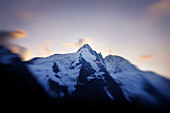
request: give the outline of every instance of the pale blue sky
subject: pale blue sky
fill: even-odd
[[[10,31],[21,29],[28,33],[28,37],[18,40],[13,40],[13,44],[14,43],[27,48],[31,51],[31,57],[40,56],[47,56],[51,54],[58,53],[62,53],[73,52],[77,51],[78,47],[73,45],[79,40],[82,39],[90,38],[90,41],[85,41],[88,43],[98,52],[102,52],[103,56],[110,54],[115,54],[120,55],[126,58],[141,69],[146,70],[150,70],[169,77],[170,79],[170,45],[169,47],[170,41],[170,4],[169,0],[0,0],[0,29]],[[71,44],[73,46],[67,49],[63,44],[63,43]],[[50,54],[48,54],[44,48],[44,46],[48,47]]]

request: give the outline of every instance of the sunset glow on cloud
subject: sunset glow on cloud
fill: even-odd
[[[10,46],[10,50],[14,53],[18,54],[22,59],[24,61],[30,60],[32,56],[31,50],[30,52],[27,48],[16,45],[12,45],[14,46]]]
[[[77,49],[81,47],[82,46],[87,43],[91,44],[92,42],[92,38],[91,40],[88,36],[87,38],[81,38],[76,41],[77,42],[71,43],[63,43],[62,45],[66,46],[64,47],[68,49],[73,48],[77,48]]]
[[[44,57],[52,54],[49,47],[51,45],[52,41],[53,40],[45,40],[43,44],[41,45],[37,45],[39,46],[35,47],[36,51],[36,54],[40,57]]]
[[[155,24],[156,24],[161,21],[161,19],[167,18],[165,17],[169,15],[170,15],[170,1],[168,0],[159,0],[159,1],[148,6],[148,8],[146,10],[146,15],[147,13],[145,20],[146,18],[145,22],[146,20],[146,24],[152,24],[150,25]]]
[[[24,30],[19,30],[11,32],[11,36],[17,39],[25,37],[29,36],[28,35]]]
[[[144,60],[150,60],[154,58],[150,55],[142,55],[137,57],[137,58]]]
[[[28,36],[28,34],[23,30],[17,30],[15,31],[1,31],[0,34],[0,45],[4,46],[11,50],[11,52],[18,54],[24,61],[27,60],[31,59],[32,55],[31,57],[31,51],[30,51],[26,48],[18,45],[11,42],[12,39],[20,39]]]
[[[167,62],[170,62],[170,35],[169,31],[170,27],[170,0],[67,0],[42,0],[40,3],[39,0],[14,0],[9,5],[9,0],[0,1],[0,11],[1,15],[0,22],[0,45],[7,46],[14,52],[17,53],[25,59],[36,57],[44,57],[55,54],[74,53],[84,44],[88,43],[92,48],[98,52],[101,52],[104,57],[108,55],[108,54],[119,55],[126,58],[143,70],[150,70],[166,76],[166,77],[170,78],[170,70]]]
[[[12,39],[13,38],[18,39],[23,38],[28,36],[28,34],[23,30],[17,30],[15,31],[0,31],[0,35],[1,41],[7,41],[8,39]]]
[[[111,48],[112,49],[106,48],[107,49],[103,50],[103,53],[110,54],[114,54],[115,50]]]

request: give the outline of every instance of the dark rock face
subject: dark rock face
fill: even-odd
[[[118,107],[119,104],[121,103],[122,106],[126,104],[127,105],[129,104],[124,97],[124,96],[118,84],[115,82],[104,68],[105,67],[101,68],[101,71],[105,73],[100,79],[99,77],[94,75],[94,79],[88,80],[87,78],[92,75],[95,74],[96,71],[92,68],[90,64],[83,59],[82,63],[83,63],[81,68],[80,71],[80,75],[78,79],[76,87],[76,91],[73,92],[73,97],[82,102],[84,106],[97,107],[102,107],[100,108],[107,107],[112,107],[109,105],[114,105]],[[116,97],[111,99],[110,99],[111,97]],[[108,92],[109,94],[109,95],[107,94]]]
[[[53,106],[54,104],[53,100],[49,97],[43,89],[37,82],[30,72],[28,70],[24,63],[20,60],[20,58],[16,56],[17,57],[12,58],[10,62],[11,63],[5,64],[0,63],[1,84],[1,103],[3,104],[3,108],[8,108],[19,109],[21,108],[30,109],[42,107],[46,107],[50,105]],[[9,52],[11,51],[5,51],[10,55],[14,54]],[[3,47],[0,48],[1,49],[3,49]]]
[[[54,72],[57,73],[59,72],[59,70],[57,65],[54,61],[54,63],[52,67]]]
[[[48,83],[49,82],[50,89],[54,91],[59,94],[60,92],[64,92],[66,94],[64,95],[60,94],[62,95],[59,95],[59,97],[62,96],[60,97],[68,95],[67,88],[68,87],[62,86],[61,86],[57,83],[54,81],[50,79],[49,79]]]

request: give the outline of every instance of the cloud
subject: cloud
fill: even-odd
[[[114,52],[115,52],[115,50],[111,48],[112,49],[107,48],[103,50],[102,53],[106,54],[110,54]]]
[[[61,44],[64,45],[66,49],[73,48],[79,48],[85,44],[88,43],[92,43],[92,39],[88,37],[84,38],[81,38],[76,41],[77,42],[71,43],[65,43]]]
[[[153,56],[149,55],[141,55],[136,58],[144,60],[149,60],[153,59]]]
[[[7,46],[11,44],[11,42],[10,41],[14,39],[20,39],[28,36],[28,34],[23,30],[17,30],[15,31],[0,31],[0,45],[5,46]]]
[[[3,42],[3,40],[13,39],[13,38],[17,39],[25,37],[29,36],[28,35],[24,30],[18,30],[14,31],[0,31],[0,38]]]
[[[31,53],[27,48],[19,46],[20,45],[11,45],[9,48],[12,52],[18,54],[24,62],[25,61],[26,61],[30,59],[32,55]]]
[[[22,37],[27,37],[29,35],[23,30],[19,30],[11,32],[12,37],[16,38],[17,39],[24,38]]]
[[[92,39],[91,39],[87,37],[88,38],[82,38],[78,39],[75,43],[75,47],[79,48],[80,47],[87,43],[91,43],[92,41]]]
[[[64,45],[66,49],[73,48],[75,47],[75,44],[73,43],[64,43],[61,45]]]
[[[166,18],[169,14],[170,16],[170,0],[160,0],[160,1],[153,4],[152,4],[146,8],[145,13],[146,14],[144,18],[144,23],[146,24],[153,25],[159,23],[162,19]]]
[[[44,43],[45,43],[44,47],[45,47],[46,54],[49,55],[51,54],[51,52],[49,48],[49,47],[52,42],[52,40],[45,40]]]
[[[50,52],[49,46],[51,45],[52,41],[53,40],[45,40],[43,45],[40,45],[36,47],[36,52],[38,56],[52,55],[51,54],[51,50]]]
[[[15,31],[0,31],[0,45],[5,47],[11,50],[11,52],[18,54],[21,58],[23,60],[27,60],[31,58],[31,52],[26,48],[12,43],[11,40],[16,39],[20,39],[29,35],[23,30],[17,30]]]

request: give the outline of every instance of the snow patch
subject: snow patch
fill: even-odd
[[[105,77],[103,75],[106,73],[104,72],[96,72],[90,76],[89,76],[86,78],[89,82],[91,79],[95,79],[95,78],[99,79],[103,79],[104,81]]]
[[[96,58],[96,56],[92,55],[87,48],[83,48],[78,52],[80,55],[81,56],[89,63],[90,63],[90,64],[96,72],[99,72],[100,69],[95,62]]]

